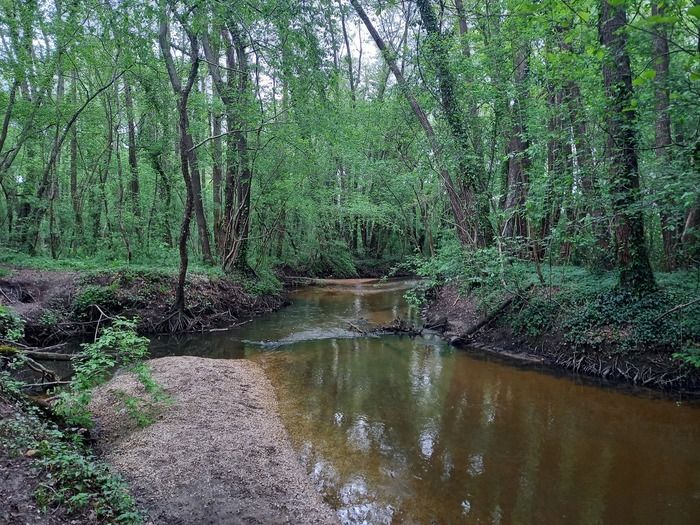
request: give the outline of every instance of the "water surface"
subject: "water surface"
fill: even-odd
[[[410,282],[361,281],[339,281],[324,287],[309,287],[294,293],[291,306],[231,331],[164,340],[154,343],[155,354],[183,354],[225,358],[250,358],[262,364],[277,391],[282,417],[310,476],[344,523],[581,523],[695,524],[700,522],[700,411],[697,407],[640,391],[632,394],[497,361],[472,353],[454,349],[435,338],[410,338],[402,336],[360,337],[352,326],[387,323],[410,312],[402,297]]]

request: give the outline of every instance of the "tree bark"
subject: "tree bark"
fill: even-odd
[[[617,244],[617,264],[620,271],[619,283],[621,287],[639,294],[655,288],[655,282],[648,256],[644,231],[644,222],[641,204],[636,137],[635,131],[636,117],[632,102],[633,97],[632,76],[629,56],[626,49],[626,12],[624,6],[613,6],[606,0],[602,0],[600,10],[599,39],[609,55],[603,61],[602,71],[608,106],[608,156],[611,179],[612,204],[615,217],[615,232]]]
[[[529,146],[526,127],[526,115],[524,109],[527,79],[529,74],[529,49],[523,45],[518,47],[514,55],[514,72],[513,81],[517,95],[511,107],[511,129],[510,138],[506,147],[507,159],[507,190],[504,208],[509,215],[504,225],[502,235],[506,237],[512,237],[526,239],[528,235],[527,219],[525,209],[528,187],[528,172],[530,161],[527,152]]]
[[[129,189],[132,212],[137,222],[136,231],[141,238],[141,228],[140,221],[141,217],[140,194],[140,189],[136,145],[136,131],[134,119],[134,112],[132,92],[129,82],[126,78],[124,81],[124,97],[127,120],[128,156],[128,160],[130,176],[129,181]]]
[[[188,255],[187,244],[194,205],[193,187],[190,172],[188,149],[192,146],[193,142],[189,131],[188,102],[189,96],[197,77],[199,64],[199,52],[196,38],[188,31],[191,63],[186,85],[182,84],[170,51],[170,44],[168,32],[168,25],[164,15],[159,32],[159,44],[163,55],[173,91],[178,98],[177,106],[179,115],[178,124],[181,171],[186,190],[185,206],[178,245],[180,260],[180,265],[173,312],[181,314],[185,312],[186,301],[185,294],[185,285],[188,266]]]
[[[458,163],[460,173],[459,180],[460,195],[470,230],[470,235],[475,246],[483,246],[489,243],[492,237],[489,225],[488,216],[489,207],[487,189],[483,183],[480,169],[474,159],[474,149],[471,144],[468,125],[456,96],[457,83],[449,64],[449,46],[440,28],[430,0],[417,0],[422,22],[429,38],[428,50],[437,74],[442,109],[452,135],[458,147],[459,154]]]
[[[670,91],[668,83],[670,60],[668,41],[664,24],[659,24],[654,27],[653,43],[653,51],[655,78],[656,119],[655,132],[655,152],[657,160],[657,165],[663,178],[667,179],[673,176],[673,172],[671,168],[672,158],[671,144]],[[682,225],[678,219],[673,196],[663,195],[660,204],[660,214],[664,254],[664,267],[666,271],[673,271],[677,266],[677,252]],[[653,3],[651,7],[653,16],[661,16],[665,15],[665,9],[657,3]]]

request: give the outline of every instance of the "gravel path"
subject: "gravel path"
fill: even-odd
[[[333,511],[323,503],[297,459],[278,414],[273,388],[258,364],[243,360],[217,360],[194,357],[167,357],[150,361],[154,377],[173,399],[174,403],[160,411],[153,425],[137,429],[122,409],[115,392],[137,393],[141,389],[131,374],[119,374],[96,392],[91,408],[97,419],[96,435],[99,447],[107,459],[130,483],[134,495],[148,513],[150,521],[157,524],[315,524],[338,523]]]

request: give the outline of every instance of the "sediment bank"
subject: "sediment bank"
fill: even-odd
[[[462,294],[455,284],[446,284],[431,292],[429,302],[422,312],[427,325],[440,332],[444,338],[456,346],[467,350],[471,349],[498,355],[506,359],[618,382],[623,382],[660,390],[697,395],[700,391],[700,371],[679,361],[668,348],[661,345],[650,345],[642,350],[624,350],[619,343],[626,334],[621,334],[612,327],[599,327],[587,334],[592,344],[572,344],[568,342],[564,328],[555,324],[549,325],[535,336],[519,332],[514,326],[518,322],[513,322],[524,305],[537,291],[516,297],[494,316],[479,310],[479,300],[467,294]]]
[[[106,458],[128,481],[134,495],[152,522],[157,524],[196,523],[324,524],[338,522],[332,510],[323,503],[296,457],[278,413],[273,388],[258,364],[245,360],[219,360],[191,357],[168,357],[149,361],[153,376],[172,399],[172,403],[160,407],[152,424],[140,429],[121,407],[121,395],[139,395],[139,383],[130,374],[119,374],[97,390],[91,408],[97,422],[95,433],[98,447]]]

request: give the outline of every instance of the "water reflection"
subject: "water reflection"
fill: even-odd
[[[700,409],[658,399],[645,399],[471,356],[434,340],[396,336],[340,338],[307,337],[310,332],[341,328],[345,319],[359,316],[388,323],[396,311],[404,311],[399,284],[381,292],[355,285],[301,291],[291,308],[244,326],[238,333],[194,338],[169,351],[227,357],[245,355],[263,364],[278,393],[283,418],[311,478],[344,523],[626,523],[675,524],[696,523],[700,512]],[[302,331],[306,337],[270,352],[242,341],[282,340]]]
[[[419,340],[391,337],[377,340],[336,341],[332,350],[325,341],[308,342],[294,350],[258,356],[278,388],[284,416],[296,443],[306,443],[309,468],[319,463],[333,465],[333,479],[323,483],[324,492],[346,523],[362,523],[370,500],[384,509],[391,507],[396,522],[439,523],[459,522],[504,523],[693,523],[700,508],[700,456],[697,447],[700,431],[698,410],[661,400],[648,400],[482,360]]]

